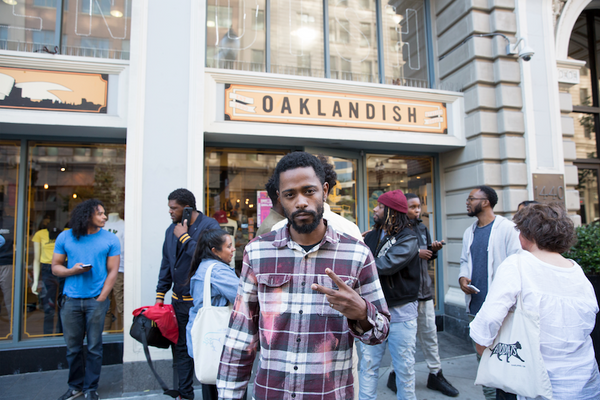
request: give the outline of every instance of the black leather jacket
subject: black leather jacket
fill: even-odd
[[[386,235],[380,241],[381,231],[374,229],[365,236],[365,243],[371,250],[375,257],[378,273],[386,301],[389,307],[401,306],[418,299],[418,295],[420,283],[420,264],[418,254],[419,247],[417,237],[411,229],[406,228],[394,236]]]
[[[420,264],[420,271],[421,279],[418,300],[423,301],[433,299],[434,295],[434,290],[433,283],[429,274],[428,268],[429,262],[435,260],[437,257],[437,251],[432,251],[432,257],[430,260],[426,260],[419,258]],[[426,226],[422,224],[422,219],[417,219],[415,220],[410,220],[410,228],[416,233],[419,246],[427,246],[427,248],[431,250],[431,237]]]

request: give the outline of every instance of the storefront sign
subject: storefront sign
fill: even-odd
[[[534,200],[543,203],[559,202],[564,204],[565,200],[564,175],[560,174],[533,174]]]
[[[81,73],[24,69],[0,67],[0,108],[14,108],[21,109],[99,113],[106,113],[108,81],[108,75],[104,74]]]
[[[304,90],[246,86],[240,85],[226,85],[225,96],[225,120],[337,126],[348,127],[447,134],[447,119],[445,103],[367,96],[351,94],[332,93]]]

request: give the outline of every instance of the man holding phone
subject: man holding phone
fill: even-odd
[[[172,345],[173,362],[178,374],[178,389],[182,399],[194,399],[193,385],[194,363],[187,350],[186,335],[186,328],[189,318],[189,311],[193,304],[193,300],[190,295],[189,274],[190,266],[198,238],[205,229],[220,229],[218,222],[196,210],[196,201],[194,196],[188,189],[177,189],[168,196],[169,213],[173,223],[167,228],[163,248],[163,255],[157,288],[156,303],[163,304],[166,293],[172,289],[172,304],[175,311],[179,329],[179,337],[176,345]]]
[[[103,205],[99,200],[92,199],[80,203],[72,212],[70,223],[71,229],[60,233],[56,240],[51,268],[54,275],[65,279],[63,293],[61,300],[61,319],[67,350],[67,359],[69,367],[68,390],[58,400],[72,400],[85,394],[85,399],[98,399],[97,391],[102,363],[102,334],[105,316],[109,305],[108,297],[116,281],[120,260],[120,242],[115,235],[102,229],[107,219]],[[87,353],[84,358],[83,341],[87,335]]]
[[[471,320],[477,314],[485,300],[489,288],[499,265],[509,256],[518,252],[521,248],[519,234],[516,230],[513,222],[501,216],[496,216],[492,210],[499,200],[496,191],[491,187],[482,185],[477,187],[470,192],[466,204],[468,216],[478,218],[475,222],[464,231],[463,244],[460,263],[459,284],[466,297],[467,312]],[[489,400],[496,398],[496,389],[483,386],[484,396]]]
[[[409,228],[414,231],[417,237],[419,246],[420,276],[420,283],[418,297],[417,335],[430,373],[427,382],[427,387],[432,390],[437,390],[449,397],[457,397],[459,392],[444,376],[441,369],[441,362],[438,349],[437,332],[434,302],[434,286],[429,273],[429,262],[437,258],[437,252],[441,250],[445,243],[441,241],[432,241],[429,231],[420,218],[421,214],[421,203],[419,197],[413,193],[405,193],[408,206],[407,216],[409,220]],[[389,377],[387,386],[393,391],[397,391],[394,370]]]

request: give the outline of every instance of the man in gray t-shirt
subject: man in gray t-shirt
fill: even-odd
[[[459,279],[460,288],[466,295],[467,312],[472,318],[478,312],[485,300],[488,290],[498,266],[509,256],[517,252],[521,249],[519,238],[513,222],[505,218],[494,214],[493,209],[499,199],[495,190],[487,186],[478,186],[470,192],[466,202],[468,215],[478,219],[464,232]],[[496,399],[496,389],[484,387],[483,389],[486,399]]]

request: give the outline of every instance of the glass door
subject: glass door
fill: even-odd
[[[358,201],[359,193],[359,187],[358,183],[359,179],[360,157],[357,153],[331,150],[322,148],[305,148],[305,151],[319,157],[325,163],[331,164],[336,175],[335,184],[330,184],[330,191],[327,199],[327,203],[333,212],[360,226],[359,209]]]
[[[17,206],[17,190],[20,161],[20,142],[10,142],[0,141],[0,294],[0,340],[12,339],[13,329],[14,280],[15,244],[15,237]]]

